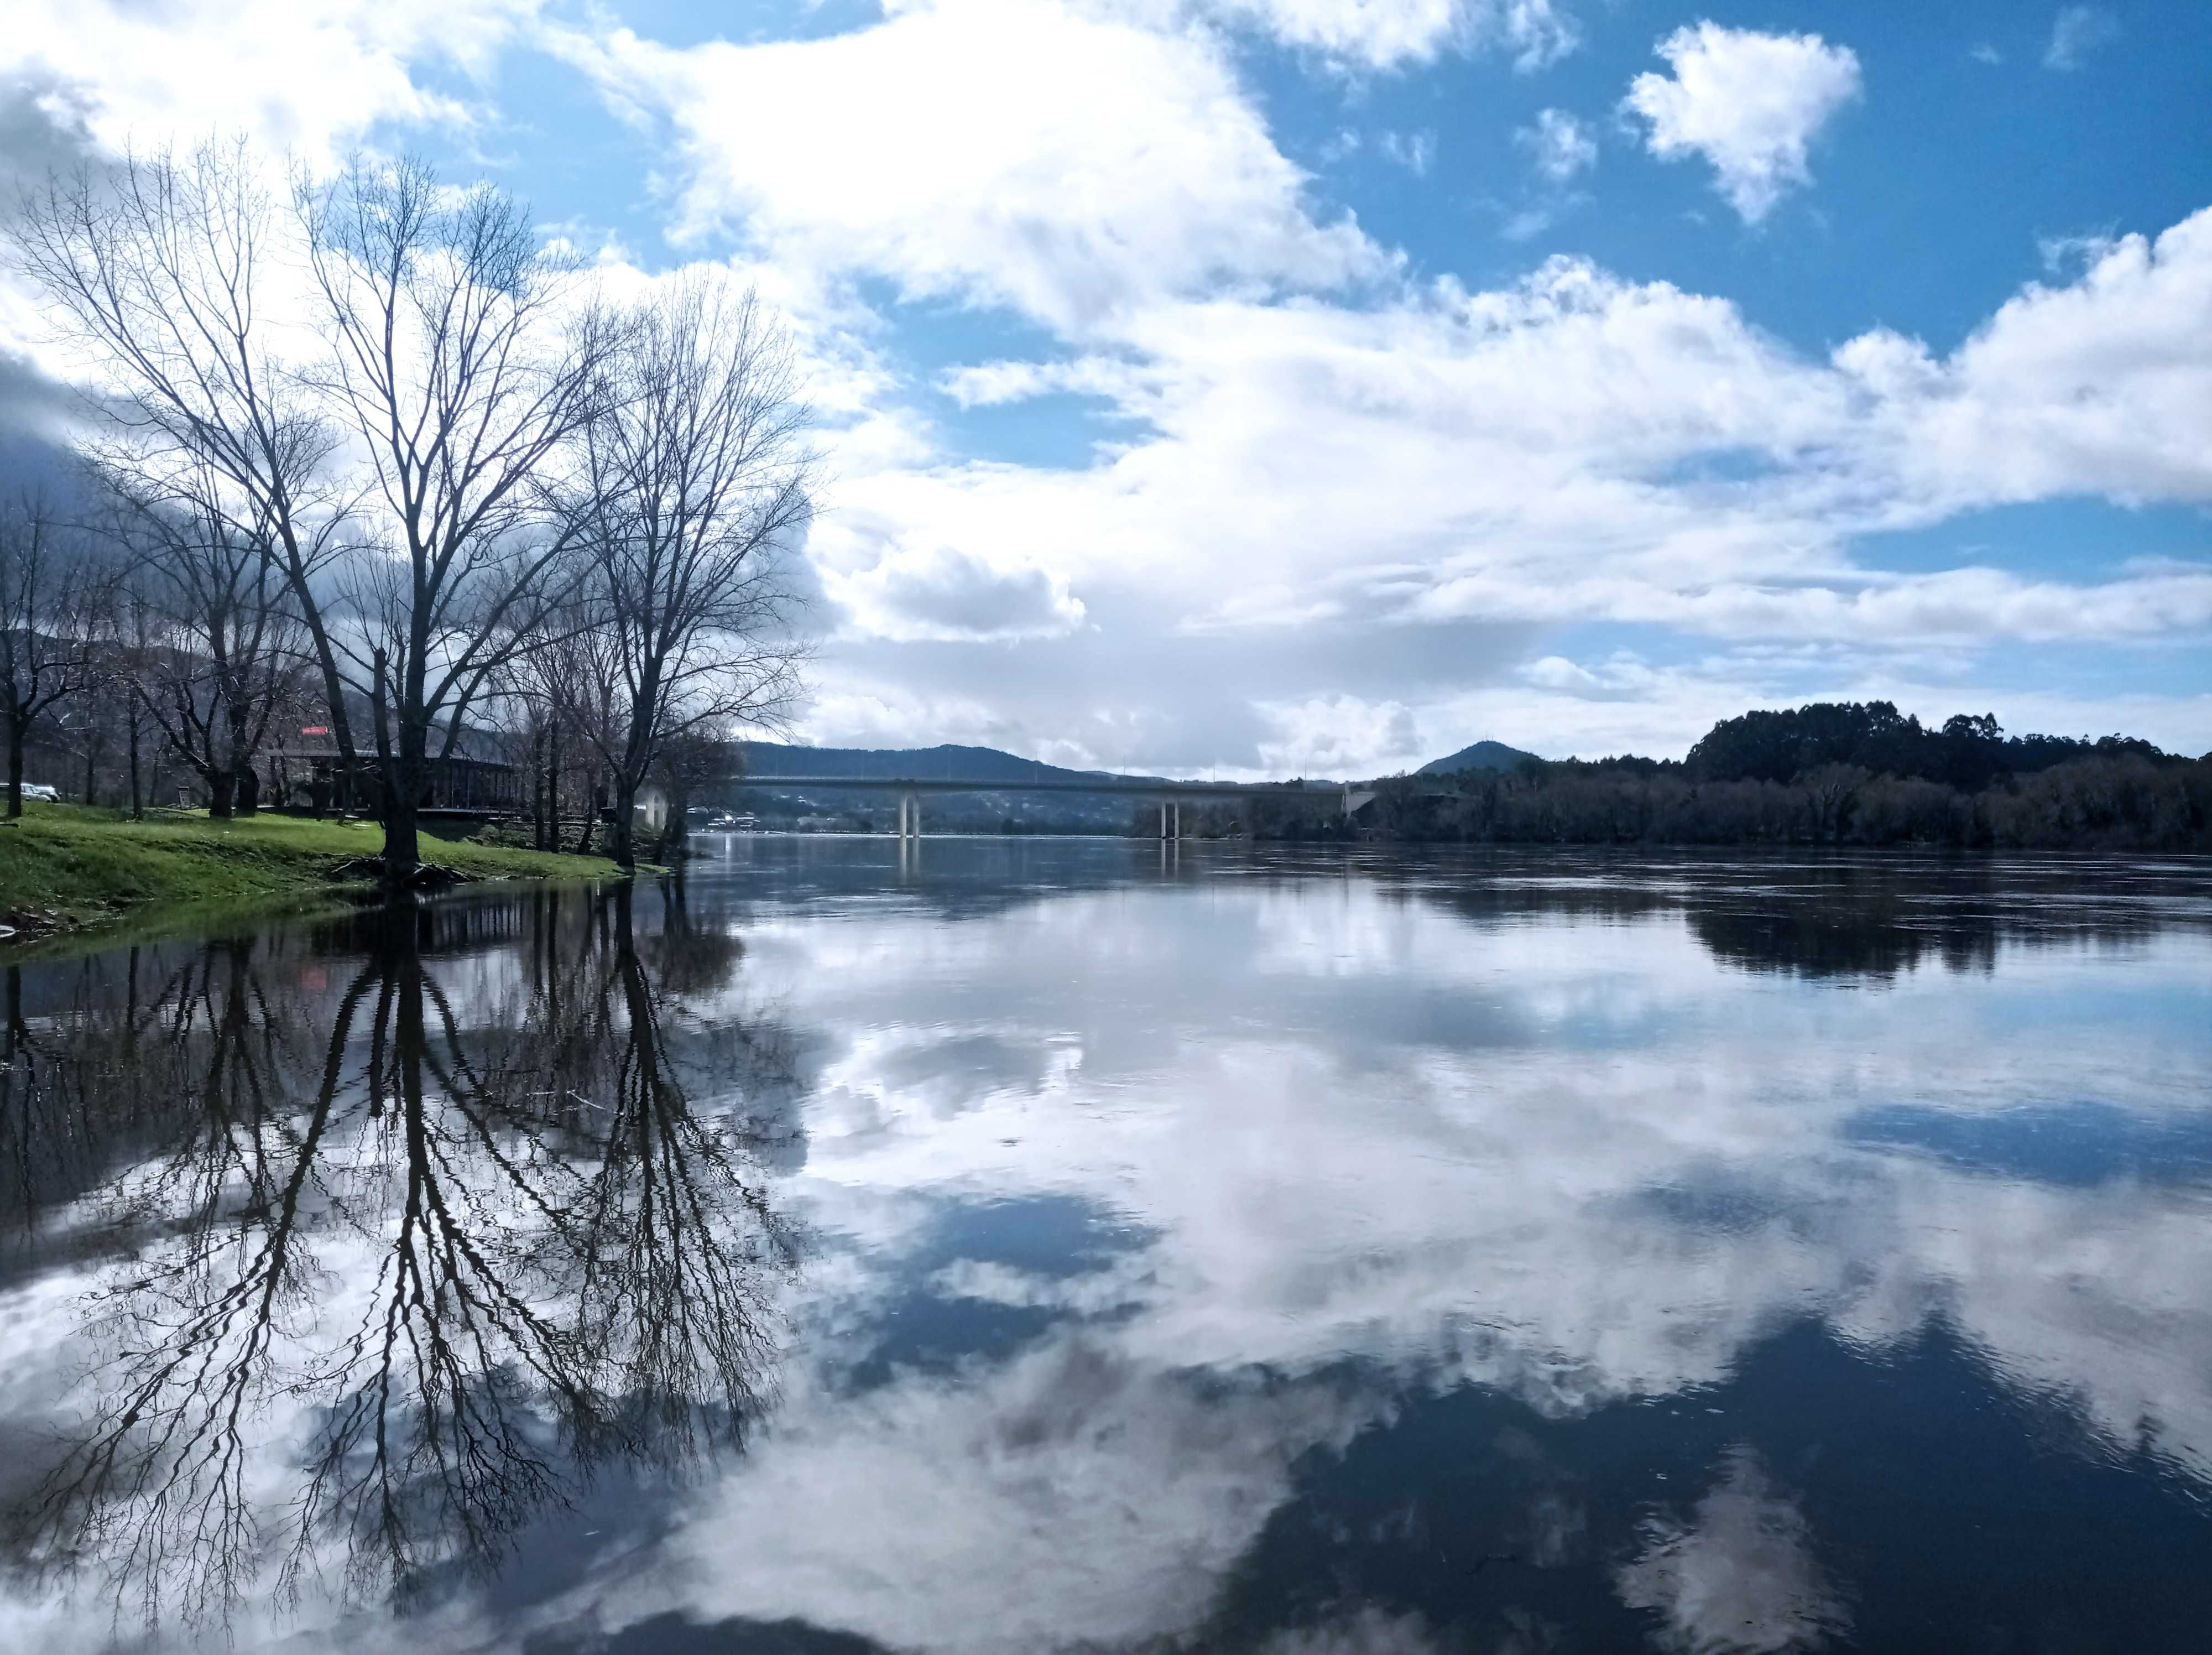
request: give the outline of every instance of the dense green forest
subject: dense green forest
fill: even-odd
[[[1262,806],[1253,824],[1260,837],[1359,836],[1436,842],[1728,845],[1751,843],[2212,851],[2212,753],[2196,760],[2166,753],[2145,740],[2113,735],[2096,739],[2003,733],[1994,716],[1959,715],[1932,728],[1882,701],[1747,713],[1717,724],[1680,762],[1626,757],[1589,761],[1525,760],[1512,768],[1389,778],[1353,827],[1315,819],[1310,812]]]

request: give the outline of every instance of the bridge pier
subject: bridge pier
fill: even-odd
[[[898,836],[902,842],[909,838],[919,839],[921,832],[919,794],[912,792],[901,793],[899,799]]]

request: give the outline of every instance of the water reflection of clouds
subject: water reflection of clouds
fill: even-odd
[[[838,985],[817,1017],[873,1032],[839,1060],[840,1087],[870,1096],[870,1129],[846,1141],[818,1115],[810,1201],[829,1232],[892,1190],[1048,1194],[1135,1216],[1151,1238],[1093,1278],[952,1263],[929,1279],[936,1294],[1057,1311],[1024,1355],[966,1372],[892,1377],[862,1424],[833,1409],[778,1429],[774,1479],[732,1478],[718,1512],[794,1510],[820,1459],[840,1489],[904,1486],[986,1555],[1022,1555],[1054,1602],[1059,1638],[1125,1641],[1141,1629],[1116,1603],[1194,1603],[1151,1548],[1223,1566],[1222,1536],[1251,1532],[1195,1490],[1237,1488],[1240,1511],[1280,1499],[1282,1461],[1389,1412],[1387,1393],[1343,1394],[1320,1378],[1354,1351],[1431,1390],[1473,1379],[1557,1417],[1723,1382],[1743,1351],[1795,1317],[1818,1317],[1860,1349],[1894,1348],[1939,1319],[2025,1389],[2062,1400],[2094,1438],[2153,1443],[2195,1476],[2212,1476],[2212,1316],[2194,1289],[2212,1269],[2200,1190],[2185,1182],[2112,1199],[2015,1165],[2000,1176],[1855,1145],[1851,1123],[1903,1097],[1954,1115],[2071,1095],[2152,1117],[2186,1106],[2209,1072],[2203,1039],[2151,1063],[2138,1042],[2072,1004],[2110,960],[2098,946],[1952,951],[1976,973],[1927,970],[1889,948],[1872,958],[1890,992],[1874,997],[1808,989],[1850,964],[1848,948],[1795,979],[1718,976],[1711,933],[1669,910],[1592,927],[1549,923],[1539,910],[1480,918],[1353,883],[1303,891],[1253,884],[1178,905],[1173,893],[1067,893],[995,922],[912,911],[889,923],[932,938],[869,943],[870,979],[835,928],[785,934],[794,982]],[[1715,1488],[1621,1581],[1690,1648],[1781,1648],[1832,1623],[1836,1610],[1765,1473],[1747,1455],[1721,1468]],[[978,1625],[1024,1624],[1004,1589],[942,1584],[946,1555],[895,1526],[858,1549],[810,1530],[804,1559],[750,1573],[745,1592],[698,1599],[700,1613],[800,1614],[895,1643],[976,1648]],[[978,1454],[992,1419],[1078,1339],[1123,1376],[1032,1461]],[[1306,1375],[1291,1391],[1328,1409],[1265,1421],[1260,1437],[1189,1431],[1176,1373]],[[950,1122],[943,1095],[960,1085],[957,1030],[1006,1026],[1011,1010],[1028,1050],[1080,1050],[1081,1062],[1007,1086],[995,1050]],[[2133,933],[2127,967],[2146,994],[2204,978],[2200,933]],[[1428,1635],[1411,1620],[1358,1615],[1300,1635],[1380,1649]],[[1079,1585],[1000,1532],[1009,1523],[1085,1560]],[[1071,1449],[1104,1434],[1120,1444],[1110,1476]],[[1732,1646],[1702,1627],[1724,1609],[1757,1636]],[[1127,1491],[1129,1510],[1073,1494],[1079,1483]],[[1994,1042],[1997,1027],[2039,1031],[2033,1044]],[[896,1591],[848,1589],[871,1569]]]
[[[1487,1397],[1544,1431],[1728,1391],[1744,1363],[1791,1327],[1817,1326],[1832,1350],[1899,1360],[1932,1330],[2063,1425],[2068,1447],[2113,1459],[2148,1449],[2182,1477],[2212,1482],[2212,1234],[2201,1179],[2137,1177],[2196,1117],[2212,1067],[2212,1032],[2169,1014],[2159,1044],[2105,1014],[2114,957],[2094,938],[2014,951],[1989,923],[1990,949],[1855,957],[1820,945],[1812,969],[1746,971],[1684,913],[1682,892],[1469,901],[1358,879],[1225,879],[1217,889],[1069,888],[944,909],[922,896],[797,912],[748,889],[744,996],[773,995],[799,1050],[806,1161],[786,1190],[822,1240],[808,1267],[806,1334],[749,1461],[695,1494],[677,1526],[531,1612],[541,1629],[595,1614],[604,1627],[801,1622],[902,1650],[1127,1649],[1159,1640],[1290,1655],[1561,1647],[1570,1615],[1536,1588],[1548,1574],[1589,1573],[1617,1611],[1688,1650],[1785,1650],[1835,1633],[1849,1592],[1796,1485],[1802,1466],[1715,1420],[1669,1482],[1595,1492],[1559,1452],[1486,1424],[1464,1474],[1506,1504],[1481,1631],[1350,1587],[1232,1635],[1209,1616],[1325,1506],[1315,1487],[1386,1451],[1448,1465],[1418,1432]],[[2186,1007],[2212,979],[2204,931],[2136,927],[2124,938],[2130,1003]],[[1436,1549],[1437,1515],[1414,1500],[1376,1514],[1337,1488],[1325,1539]],[[2075,1123],[2112,1164],[2096,1178],[2020,1150],[2082,1098],[2105,1112]],[[1632,1547],[1597,1525],[1624,1512]]]
[[[1767,1655],[1813,1647],[1848,1628],[1849,1617],[1840,1595],[1815,1556],[1811,1532],[1797,1505],[1773,1484],[1754,1450],[1740,1445],[1727,1455],[1718,1481],[1698,1501],[1687,1520],[1668,1512],[1647,1521],[1643,1551],[1618,1572],[1619,1590],[1627,1604],[1658,1612],[1663,1623],[1662,1646],[1692,1655]]]
[[[602,1611],[617,1622],[678,1600],[698,1619],[799,1620],[858,1632],[886,1647],[1022,1652],[1091,1644],[1121,1649],[1185,1630],[1201,1619],[1224,1575],[1289,1491],[1293,1459],[1316,1444],[1343,1441],[1363,1411],[1329,1390],[1269,1386],[1257,1375],[1206,1382],[1132,1356],[1092,1335],[1059,1335],[1004,1363],[955,1375],[915,1376],[856,1397],[832,1391],[793,1395],[740,1475],[727,1478],[669,1545],[657,1579],[610,1587]]]

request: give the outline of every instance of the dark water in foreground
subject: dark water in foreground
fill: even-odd
[[[903,866],[891,841],[710,840],[682,891],[513,893],[8,970],[0,1111],[0,1648],[67,1652],[126,1646],[860,1655],[872,1650],[1407,1655],[1434,1651],[2198,1652],[2212,1645],[2212,876],[2206,864],[1301,855],[1077,842],[928,842]]]

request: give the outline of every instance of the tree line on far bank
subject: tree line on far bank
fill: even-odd
[[[1522,843],[1729,845],[1794,844],[2212,852],[2212,753],[2194,760],[2166,753],[2142,739],[2007,736],[1993,715],[1960,715],[1931,727],[1885,702],[1815,703],[1788,711],[1753,711],[1719,722],[1680,762],[1626,757],[1589,761],[1525,761],[1515,769],[1386,779],[1352,826],[1292,806],[1261,806],[1253,826],[1260,837],[1339,837],[1352,833],[1410,841]]]
[[[526,770],[541,844],[570,804],[591,821],[607,805],[610,854],[630,862],[634,800],[656,776],[682,784],[745,727],[775,727],[796,695],[800,660],[786,556],[811,520],[814,468],[789,338],[752,294],[717,277],[680,277],[629,300],[601,292],[581,261],[541,240],[521,204],[493,186],[452,187],[420,161],[356,159],[335,176],[270,186],[269,164],[243,143],[213,143],[51,178],[23,203],[11,228],[15,262],[41,289],[88,394],[75,472],[63,484],[0,500],[0,732],[7,741],[6,811],[19,815],[27,747],[84,754],[88,794],[100,756],[126,755],[132,807],[143,806],[143,759],[182,767],[218,817],[257,806],[257,764],[291,727],[328,745],[326,772],[383,823],[387,873],[405,881],[420,864],[418,818],[441,767],[493,748]]]

